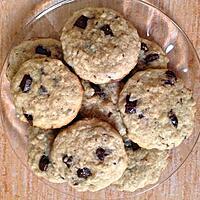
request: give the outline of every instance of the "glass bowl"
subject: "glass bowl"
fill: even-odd
[[[75,11],[85,7],[106,7],[111,8],[123,14],[125,18],[132,22],[137,29],[141,37],[156,41],[166,52],[170,61],[168,67],[174,70],[184,80],[186,87],[190,88],[193,91],[195,100],[199,104],[198,98],[200,93],[200,62],[196,52],[190,41],[186,35],[176,23],[161,11],[150,4],[137,0],[128,1],[124,0],[68,0],[43,1],[35,7],[35,8],[26,18],[23,27],[14,39],[13,46],[26,39],[41,37],[50,37],[59,39],[62,28],[68,18]],[[6,77],[6,70],[8,63],[6,58],[1,72],[0,83],[0,92],[1,98],[0,102],[1,106],[0,113],[4,131],[9,141],[11,146],[19,159],[27,168],[27,125],[19,121],[16,117],[14,107],[9,89],[10,85]],[[167,168],[163,172],[159,180],[156,184],[139,189],[133,193],[127,192],[120,192],[111,187],[105,189],[95,193],[87,192],[89,199],[102,199],[107,197],[108,195],[114,199],[122,198],[131,199],[135,196],[143,193],[164,182],[178,170],[183,164],[193,149],[199,137],[200,123],[200,118],[196,113],[195,124],[193,134],[178,147],[171,150],[170,157],[170,161]],[[61,192],[71,196],[79,195],[82,193],[77,194],[74,189],[64,184],[54,184],[40,178],[41,184],[46,184]],[[199,113],[199,107],[197,106],[197,113]],[[41,188],[37,188],[38,193]]]

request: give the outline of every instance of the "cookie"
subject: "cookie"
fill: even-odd
[[[83,117],[93,118],[94,117],[101,119],[108,122],[116,128],[122,136],[126,134],[126,128],[121,117],[121,115],[117,105],[119,93],[120,93],[120,86],[119,82],[107,84],[99,85],[91,83],[87,81],[82,81],[82,83],[84,90],[84,94],[83,99],[82,106],[80,110],[80,115]]]
[[[22,64],[19,70],[12,80],[11,86],[11,90],[17,114],[20,120],[27,122],[34,126],[44,129],[60,128],[61,127],[68,124],[70,122],[75,118],[81,106],[82,101],[83,91],[81,84],[78,78],[71,72],[67,68],[60,60],[47,58],[42,58],[38,59],[31,59]]]
[[[17,72],[22,63],[32,58],[47,57],[59,59],[62,59],[63,57],[62,53],[62,49],[60,41],[54,39],[48,38],[44,38],[42,39],[37,39],[25,41],[20,44],[12,49],[9,56],[8,61],[9,64],[7,70],[7,76],[10,81],[11,81],[13,77]]]
[[[162,172],[166,167],[168,163],[168,155],[169,157],[168,151],[160,151],[156,149],[153,149],[149,150],[141,148],[135,143],[130,140],[126,140],[125,143],[126,150],[128,158],[128,166],[123,175],[120,179],[113,184],[118,190],[122,191],[126,191],[133,192],[138,189],[146,186],[151,184],[155,184],[159,179],[160,176]]]
[[[61,39],[62,46],[64,54],[64,58],[67,63],[72,66],[75,71],[82,79],[87,80],[96,84],[102,84],[121,79],[133,69],[137,63],[140,47],[140,39],[136,29],[117,12],[106,8],[85,8],[74,13],[72,17],[68,19],[63,29]]]
[[[152,69],[136,73],[126,84],[120,94],[119,105],[123,120],[127,128],[128,133],[128,137],[142,147],[148,149],[156,148],[161,150],[170,149],[177,146],[192,133],[194,124],[195,104],[192,96],[192,92],[184,87],[183,81],[176,76],[172,71],[161,69],[160,70]]]
[[[53,142],[58,131],[54,130],[43,130],[38,128],[32,127],[29,128],[28,149],[28,163],[33,172],[38,176],[43,178],[51,182],[56,183],[62,183],[66,180],[62,178],[54,167],[53,167],[50,154],[51,154],[51,150]]]
[[[143,70],[151,68],[157,68],[155,69],[161,68],[166,69],[169,61],[166,54],[158,44],[152,41],[150,41],[146,39],[141,39],[141,48],[139,56],[139,59],[137,67],[138,70]]]
[[[136,73],[139,71],[141,71],[149,69],[167,69],[167,65],[169,61],[166,54],[158,44],[152,41],[150,41],[146,39],[141,38],[141,48],[140,50],[138,62],[134,69],[120,81],[120,86],[123,87],[126,82]]]
[[[97,119],[86,119],[77,122],[71,126],[65,129],[60,133],[59,133],[54,142],[52,152],[52,158],[54,165],[59,171],[61,176],[67,179],[69,184],[74,187],[79,191],[97,191],[104,188],[108,186],[113,182],[120,178],[127,166],[127,158],[124,147],[122,139],[115,129],[112,128],[110,124],[104,122]]]

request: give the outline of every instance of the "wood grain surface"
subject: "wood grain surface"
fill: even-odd
[[[68,195],[60,193],[51,188],[40,181],[22,165],[12,150],[5,136],[0,123],[0,200],[56,200],[65,199],[69,200],[74,199],[78,199],[89,200],[90,198],[86,193],[83,195],[74,194],[74,197],[69,197]],[[177,173],[172,176],[168,181],[154,189],[134,198],[137,200],[200,200],[200,141],[198,141],[197,145],[191,155],[186,162]],[[200,0],[150,0],[148,1],[161,9],[178,23],[187,34],[191,40],[200,56]],[[36,4],[45,0],[0,0],[0,65],[1,67],[11,45],[12,39],[26,15],[33,9]],[[115,199],[111,195],[104,198],[108,200]],[[123,195],[121,199],[127,199]]]

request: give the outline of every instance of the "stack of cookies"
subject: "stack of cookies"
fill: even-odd
[[[112,184],[118,190],[133,191],[158,181],[162,171],[166,167],[168,162],[169,150],[177,146],[192,133],[194,121],[195,105],[191,91],[185,88],[182,80],[173,72],[167,69],[168,59],[163,50],[155,42],[140,38],[135,27],[120,14],[110,9],[104,8],[86,8],[74,13],[72,17],[68,19],[62,31],[60,41],[48,38],[25,41],[13,48],[10,54],[7,76],[10,81],[12,94],[17,116],[21,121],[29,123],[28,156],[28,163],[35,174],[54,183],[66,183],[80,191],[98,191]]]

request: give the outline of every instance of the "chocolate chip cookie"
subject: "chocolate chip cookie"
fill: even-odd
[[[50,154],[53,142],[56,136],[57,132],[56,130],[43,130],[38,128],[32,127],[29,128],[28,149],[28,163],[32,170],[37,176],[42,177],[53,183],[62,183],[66,181],[66,180],[62,178],[54,167],[53,167]]]
[[[138,70],[143,70],[151,68],[155,68],[157,69],[162,68],[166,69],[169,61],[166,54],[158,44],[152,41],[150,41],[146,39],[141,39],[141,48],[139,56],[139,59],[137,67]]]
[[[161,150],[170,149],[177,146],[186,138],[191,134],[194,126],[195,103],[192,96],[192,92],[184,87],[183,81],[177,77],[174,72],[162,69],[152,69],[136,73],[126,84],[120,94],[119,107],[125,124],[127,128],[129,138],[142,147],[148,149],[156,148]]]
[[[67,68],[60,60],[47,58],[39,58],[37,59],[31,59],[22,64],[19,70],[12,80],[11,89],[13,96],[14,103],[16,108],[17,115],[19,119],[25,122],[28,122],[32,125],[40,128],[45,129],[59,128],[67,124],[73,120],[76,116],[81,106],[82,101],[83,91],[81,84],[78,78],[71,72]]]
[[[133,192],[138,189],[157,182],[162,172],[166,167],[168,163],[168,155],[169,157],[168,151],[161,151],[154,149],[150,150],[144,149],[140,147],[135,143],[128,139],[126,140],[125,141],[125,146],[128,158],[128,166],[123,175],[120,179],[113,184],[118,190],[125,191]]]
[[[16,74],[20,67],[22,63],[32,58],[47,57],[51,58],[62,59],[63,58],[62,49],[60,41],[54,39],[48,38],[45,38],[41,39],[36,39],[25,41],[24,41],[20,44],[12,49],[10,53],[8,61],[9,63],[7,71],[7,76],[9,80],[12,80],[13,76]]]
[[[59,133],[54,142],[52,152],[52,158],[54,165],[59,171],[61,176],[67,179],[69,184],[75,188],[80,191],[96,191],[104,188],[108,186],[113,182],[120,178],[127,166],[127,155],[126,155],[122,139],[118,133],[108,123],[101,121],[97,119],[86,119],[77,122],[71,126],[65,129],[60,133]]]
[[[140,50],[138,62],[135,68],[127,75],[120,81],[120,86],[123,87],[126,82],[136,73],[139,71],[142,71],[148,69],[167,69],[167,67],[169,60],[166,54],[158,44],[153,41],[150,41],[146,39],[141,38],[141,48]]]
[[[118,130],[121,135],[125,135],[126,133],[126,129],[122,119],[121,116],[118,106],[117,107],[118,98],[120,91],[120,86],[119,82],[100,85],[94,84],[87,81],[82,81],[82,84],[84,89],[84,93],[82,105],[80,112],[81,117],[86,117],[91,118],[96,117],[105,121],[109,122],[114,127]]]
[[[64,58],[67,63],[72,66],[75,71],[82,79],[87,80],[96,84],[102,84],[121,79],[133,69],[137,63],[140,47],[140,39],[136,29],[118,13],[110,9],[104,8],[85,8],[74,13],[72,17],[68,19],[62,32],[61,41],[64,54]]]

